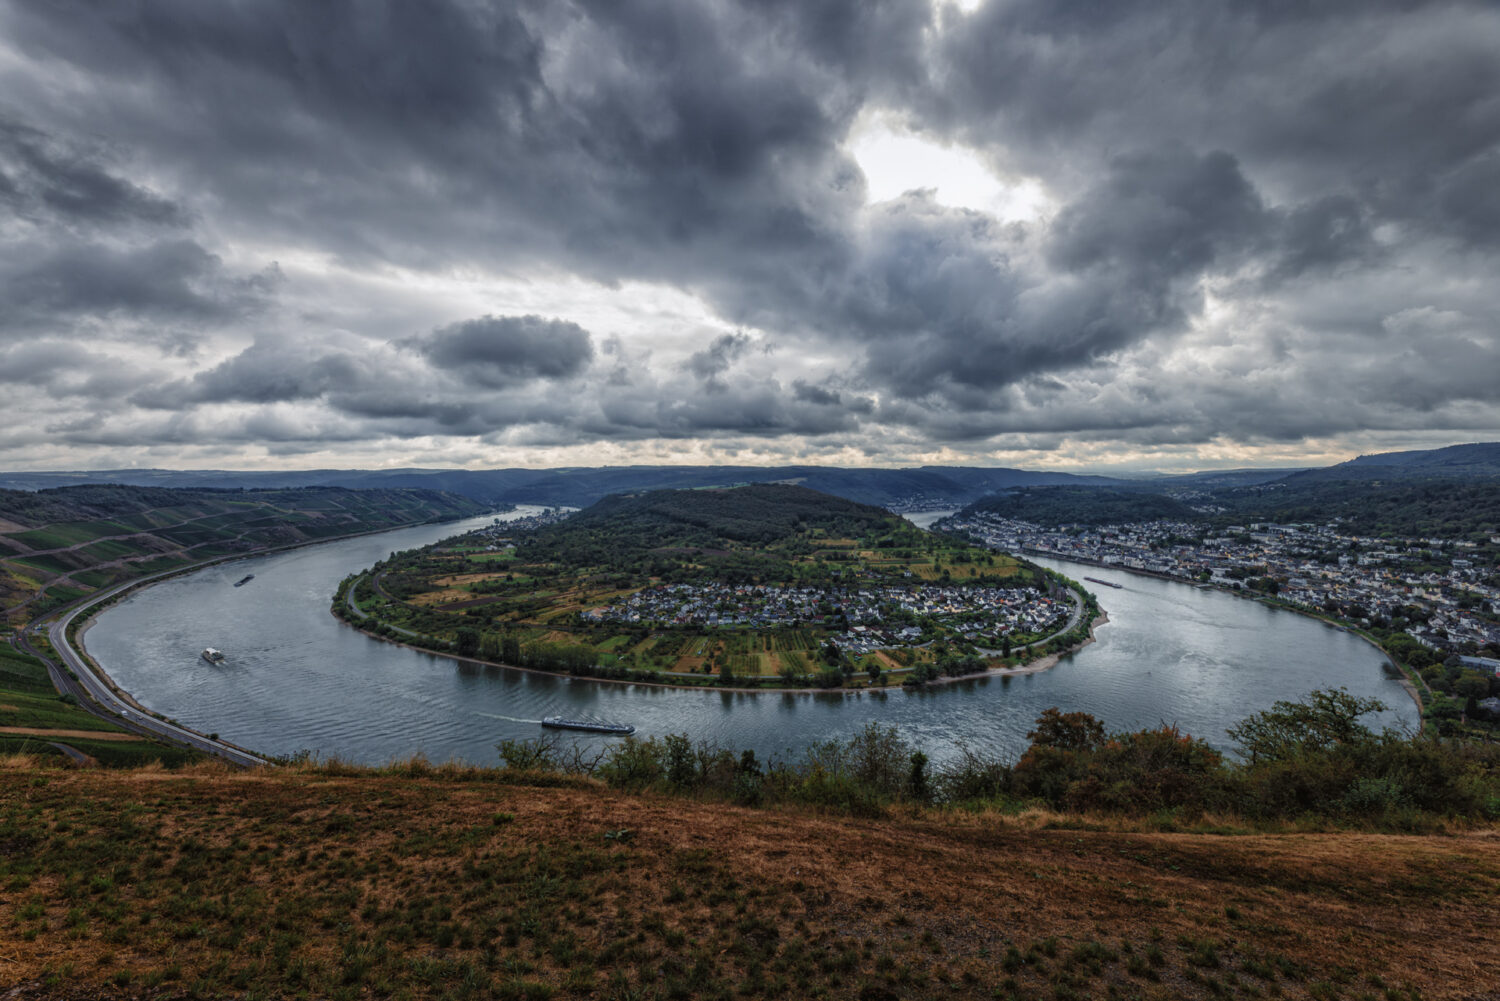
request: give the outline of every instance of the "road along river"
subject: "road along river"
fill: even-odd
[[[1097,641],[1043,673],[959,682],[926,691],[860,695],[693,691],[588,682],[475,665],[374,640],[332,618],[328,607],[338,581],[398,549],[414,548],[489,521],[485,517],[464,523],[403,529],[224,564],[144,588],[101,614],[84,641],[103,669],[138,701],[187,725],[263,753],[288,754],[303,750],[373,764],[420,752],[431,759],[496,764],[499,739],[538,737],[543,715],[585,716],[633,723],[642,737],[677,733],[784,757],[824,738],[849,736],[871,721],[894,724],[941,762],[959,744],[1017,755],[1034,718],[1048,706],[1091,712],[1116,730],[1170,723],[1226,748],[1225,728],[1251,713],[1318,688],[1344,686],[1355,695],[1379,697],[1393,708],[1382,721],[1415,727],[1419,715],[1381,653],[1357,637],[1299,615],[1189,585],[1049,560],[1036,560],[1079,580],[1083,572],[1124,586],[1095,588],[1111,621],[1097,631]],[[226,652],[226,661],[212,666],[198,656],[209,645]],[[579,736],[582,743],[601,746],[618,738]],[[248,574],[256,579],[237,589],[232,583]]]

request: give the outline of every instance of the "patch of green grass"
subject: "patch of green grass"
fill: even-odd
[[[75,560],[71,560],[59,555],[16,557],[14,562],[49,573],[62,574],[78,567],[79,563]]]
[[[36,728],[122,732],[120,728],[75,706],[63,702],[55,695],[0,691],[0,726],[14,726]]]
[[[0,690],[30,692],[52,692],[53,688],[45,665],[38,659],[15,649],[6,644],[0,643]]]

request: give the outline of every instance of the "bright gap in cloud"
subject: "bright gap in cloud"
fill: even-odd
[[[977,152],[961,146],[937,144],[903,127],[887,113],[865,111],[851,130],[846,149],[865,174],[870,202],[888,201],[914,189],[934,189],[938,204],[983,212],[1004,221],[1030,221],[1044,216],[1051,204],[1040,184],[1031,178],[1009,183],[994,175]]]

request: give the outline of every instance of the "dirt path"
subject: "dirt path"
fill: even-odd
[[[89,739],[94,740],[130,742],[144,740],[140,735],[111,731],[99,731],[68,729],[35,728],[14,726],[0,726],[0,734],[49,738]]]
[[[68,757],[73,763],[81,767],[94,767],[98,765],[97,760],[81,751],[65,743],[53,741],[49,742],[50,746],[58,750]]]

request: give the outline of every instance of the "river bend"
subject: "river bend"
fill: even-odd
[[[452,525],[409,528],[223,564],[143,589],[103,613],[85,638],[89,650],[114,680],[144,704],[187,725],[264,753],[289,754],[300,750],[374,764],[420,752],[431,759],[496,764],[498,740],[538,736],[543,715],[586,716],[633,723],[642,737],[682,732],[763,755],[794,753],[816,740],[850,735],[872,720],[896,725],[940,762],[960,744],[1017,755],[1034,718],[1049,706],[1092,713],[1117,730],[1171,724],[1226,748],[1225,727],[1279,699],[1297,698],[1314,688],[1344,686],[1355,695],[1379,697],[1393,707],[1382,722],[1415,727],[1418,712],[1381,654],[1357,637],[1308,618],[1190,585],[1045,559],[1036,560],[1077,579],[1085,574],[1122,584],[1120,589],[1093,586],[1110,618],[1092,644],[1045,673],[961,682],[927,691],[851,695],[688,691],[574,680],[475,665],[374,640],[337,621],[327,610],[338,581],[399,549],[418,547],[490,520],[485,518]],[[209,645],[227,652],[226,662],[211,666],[198,656]],[[238,589],[232,583],[252,572],[256,579]],[[598,745],[616,738],[578,737]]]

